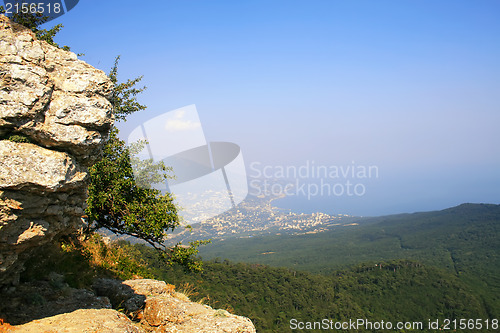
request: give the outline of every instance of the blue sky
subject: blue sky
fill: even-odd
[[[239,143],[246,165],[256,161],[264,165],[303,165],[307,160],[326,166],[356,164],[379,166],[379,177],[366,183],[366,195],[354,198],[318,198],[300,203],[300,208],[361,215],[372,215],[440,209],[466,202],[500,203],[500,2],[494,0],[472,1],[222,1],[154,1],[144,2],[82,0],[73,10],[48,24],[61,23],[65,26],[56,39],[59,43],[71,45],[73,51],[86,53],[80,58],[108,73],[116,55],[122,55],[119,70],[121,80],[144,75],[143,83],[149,88],[139,99],[149,107],[145,113],[132,116],[121,128],[124,134],[142,122],[156,115],[191,104],[196,105],[207,140]]]

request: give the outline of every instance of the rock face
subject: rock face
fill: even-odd
[[[174,286],[168,285],[164,282],[148,279],[143,279],[120,281],[109,279],[100,279],[93,284],[98,296],[106,296],[111,300],[111,304],[116,307],[118,302],[131,316],[139,321],[143,329],[147,332],[184,332],[189,333],[202,332],[221,333],[225,332],[254,333],[256,329],[250,319],[232,314],[224,310],[215,310],[208,306],[189,301],[188,297],[174,291]]]
[[[112,123],[112,107],[109,101],[112,91],[112,84],[104,73],[77,59],[75,54],[54,47],[43,41],[38,41],[30,30],[11,22],[5,16],[0,16],[0,285],[16,282],[24,260],[29,255],[30,250],[64,234],[70,233],[80,226],[86,197],[87,169],[99,155]],[[12,136],[24,138],[13,143]]]
[[[92,304],[96,308],[72,310],[72,301],[67,302],[64,297],[60,297],[49,303],[44,304],[45,309],[50,307],[59,314],[12,327],[13,332],[105,332],[114,333],[133,332],[144,333],[148,332],[221,333],[256,333],[255,328],[251,321],[247,318],[235,315],[223,310],[215,310],[208,306],[190,301],[185,295],[175,292],[173,286],[161,281],[144,279],[121,281],[110,279],[98,279],[94,285],[95,292],[100,296],[88,295],[81,297],[88,304]],[[62,293],[72,299],[81,291],[69,289]],[[113,307],[123,309],[129,316],[109,308],[109,302],[104,301],[109,299]],[[37,311],[33,307],[30,312]],[[64,306],[58,309],[60,305]]]

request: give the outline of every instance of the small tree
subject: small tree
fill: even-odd
[[[194,255],[198,252],[197,247],[206,242],[202,241],[191,242],[189,247],[177,245],[172,248],[167,248],[164,244],[169,232],[180,226],[180,220],[171,194],[152,188],[153,184],[162,182],[170,176],[171,168],[167,168],[162,162],[154,163],[151,159],[141,160],[133,155],[142,150],[146,142],[140,141],[134,144],[129,148],[118,136],[118,130],[114,125],[103,151],[103,158],[89,169],[90,179],[86,211],[88,230],[107,229],[114,233],[136,237],[148,243],[155,248],[171,263],[178,263],[192,270],[201,270],[201,262],[195,260]],[[123,83],[118,83],[117,76],[118,56],[108,76],[114,84],[114,92],[111,99],[114,108],[115,120],[124,121],[127,115],[147,108],[136,100],[136,95],[144,91],[146,87],[136,88],[142,77],[127,81]]]

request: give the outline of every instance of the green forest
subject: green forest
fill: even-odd
[[[442,331],[475,332],[468,327],[456,329],[449,323],[479,319],[483,326],[478,332],[497,331],[500,307],[499,296],[500,286],[499,251],[500,205],[466,204],[441,211],[389,216],[361,220],[358,227],[341,229],[322,234],[238,239],[203,246],[203,271],[192,271],[181,265],[169,263],[157,250],[146,245],[119,241],[105,245],[101,236],[95,234],[81,244],[69,239],[34,256],[21,277],[24,282],[36,280],[53,271],[63,274],[71,287],[90,288],[93,279],[98,276],[109,276],[125,279],[142,277],[163,280],[173,285],[192,300],[251,318],[258,332],[311,332],[320,330],[308,329],[304,323],[321,323],[325,320],[335,323],[345,323],[359,319],[376,322],[406,323],[408,327],[391,331],[407,332],[416,331],[437,332]],[[376,328],[353,327],[339,331],[380,332]],[[438,322],[439,326],[428,328],[429,320]],[[420,323],[422,327],[411,326]]]
[[[313,322],[327,318],[336,321],[363,318],[373,321],[414,322],[449,319],[473,319],[494,320],[500,318],[500,268],[499,255],[500,205],[464,204],[459,206],[441,211],[387,216],[360,220],[360,227],[334,230],[327,233],[311,235],[262,237],[229,240],[204,246],[201,252],[205,259],[203,273],[189,273],[179,267],[166,267],[152,249],[142,245],[122,243],[139,260],[144,260],[154,277],[179,286],[185,286],[195,300],[202,300],[215,307],[220,307],[251,318],[259,332],[290,332],[290,319]],[[371,331],[365,328],[359,331]]]
[[[326,319],[340,322],[365,318],[371,321],[414,322],[433,320],[451,318],[490,318],[480,296],[465,283],[448,271],[408,260],[395,260],[384,262],[359,264],[348,269],[337,270],[329,274],[316,274],[288,268],[276,268],[258,264],[232,263],[226,260],[222,261],[215,260],[204,263],[204,272],[195,274],[187,273],[181,268],[168,268],[155,258],[157,254],[149,248],[141,245],[121,245],[131,247],[130,252],[134,252],[147,262],[154,277],[187,289],[193,300],[200,300],[214,307],[227,309],[232,312],[249,317],[254,323],[258,332],[290,332],[290,319],[311,322]],[[372,331],[363,327],[360,332]]]
[[[345,228],[312,235],[258,237],[247,239],[228,240],[212,244],[203,248],[202,255],[206,258],[225,258],[238,262],[260,263],[275,266],[280,266],[317,273],[332,274],[337,270],[366,262],[374,262],[401,259],[419,261],[430,267],[436,267],[456,276],[479,295],[490,317],[495,318],[500,317],[500,205],[486,204],[463,204],[459,206],[439,211],[393,215],[359,220],[360,226],[353,228]]]

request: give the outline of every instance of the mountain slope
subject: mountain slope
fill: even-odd
[[[205,262],[205,271],[200,274],[189,274],[179,269],[165,267],[159,260],[150,260],[149,263],[158,278],[180,285],[188,282],[190,286],[194,286],[199,298],[208,301],[218,307],[226,307],[238,314],[243,313],[250,318],[259,332],[291,332],[292,319],[303,322],[320,322],[324,319],[334,322],[343,322],[358,318],[366,318],[372,322],[422,322],[426,325],[429,318],[442,320],[446,318],[487,318],[488,316],[480,298],[463,282],[451,273],[441,269],[423,265],[417,262],[401,260],[371,264],[363,264],[326,275],[297,271],[290,269],[269,267],[256,264],[234,264],[230,262]],[[362,327],[355,331],[364,332],[379,331]],[[142,247],[141,252],[146,253],[151,250]]]
[[[484,204],[463,204],[459,206],[439,211],[392,215],[361,220],[359,225],[311,235],[258,237],[218,242],[203,248],[201,252],[204,258],[226,258],[232,260],[282,266],[319,273],[330,273],[340,268],[364,262],[373,262],[396,259],[413,259],[447,270],[460,278],[481,295],[491,316],[500,317],[500,267],[500,205]]]

